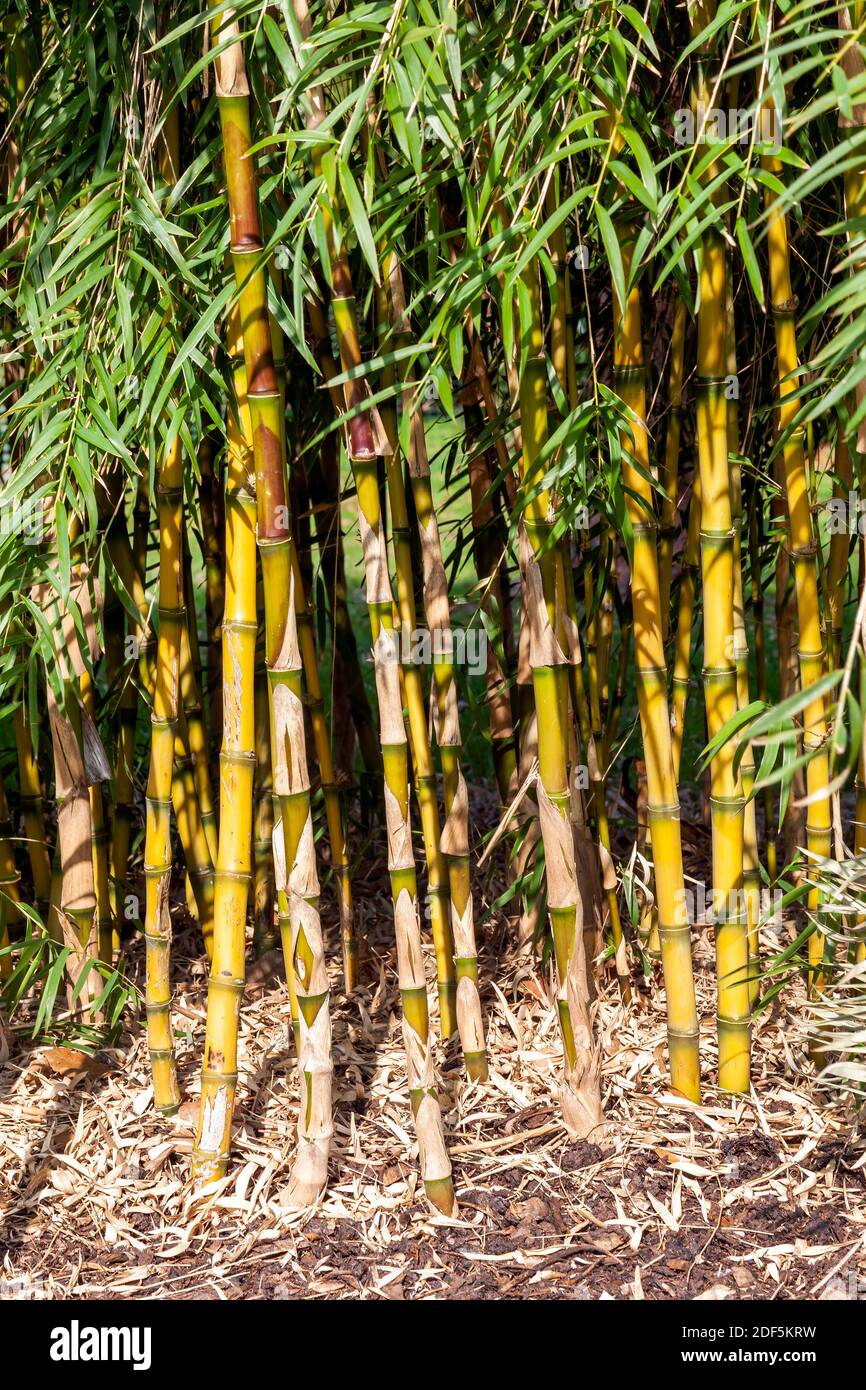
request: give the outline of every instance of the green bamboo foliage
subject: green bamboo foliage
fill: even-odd
[[[683,1104],[700,1102],[699,1026],[678,800],[691,805],[703,708],[689,708],[701,651],[711,791],[716,967],[720,1089],[741,1097],[749,1086],[750,1024],[766,964],[769,998],[796,1010],[800,945],[762,963],[776,930],[761,923],[761,880],[784,889],[820,928],[830,879],[853,884],[866,847],[866,671],[851,617],[866,582],[866,544],[853,534],[866,471],[866,176],[866,4],[732,7],[691,0],[684,10],[412,0],[208,6],[205,33],[188,7],[114,4],[104,25],[77,8],[9,0],[0,78],[0,644],[0,981],[0,1011],[16,1030],[111,1046],[142,963],[157,1112],[180,1103],[171,976],[190,970],[170,941],[185,896],[211,960],[195,1179],[225,1178],[236,1104],[247,953],[283,949],[300,1095],[292,1205],[315,1203],[326,1184],[333,1127],[330,992],[339,940],[350,1013],[366,999],[350,868],[387,849],[408,1077],[425,1192],[439,1213],[455,1211],[437,1047],[463,1124],[467,1080],[499,1079],[480,998],[551,960],[565,1063],[556,1080],[571,1131],[601,1137],[603,1073],[617,1083],[616,1032],[632,1001],[667,1009],[671,1081]],[[866,957],[866,905],[851,901],[808,943],[807,983],[831,1012],[843,968]],[[487,634],[487,673],[462,673],[451,648],[466,615]],[[323,941],[319,875],[335,886],[332,934]],[[416,622],[433,641],[433,663],[407,660]],[[492,842],[475,870],[468,804]],[[689,825],[689,870],[702,874],[705,837]],[[131,919],[144,852],[144,940]]]

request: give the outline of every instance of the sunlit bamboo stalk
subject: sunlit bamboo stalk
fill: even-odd
[[[332,1072],[329,985],[318,905],[319,898],[301,690],[301,659],[294,610],[291,523],[288,504],[283,401],[276,373],[254,163],[249,154],[252,145],[249,88],[237,19],[215,7],[211,29],[217,42],[233,41],[216,59],[215,71],[228,193],[231,252],[237,288],[256,483],[257,540],[265,600],[265,649],[269,688],[274,791],[281,805],[292,952],[285,969],[294,971],[300,1030],[298,1148],[287,1197],[294,1207],[311,1204],[324,1189],[332,1128],[331,1076]],[[210,987],[201,1112],[194,1168],[202,1179],[221,1173],[227,1163],[236,1080],[237,1018],[227,1019],[219,1001],[223,981],[219,970],[216,921]],[[219,947],[230,955],[231,987],[237,1004],[243,989],[243,915],[239,922],[226,921]],[[252,824],[246,823],[246,854],[249,858]],[[252,812],[251,769],[247,803]],[[210,993],[215,996],[213,1025],[210,1006]]]
[[[824,665],[814,533],[801,427],[794,424],[799,407],[797,394],[798,360],[796,338],[796,303],[791,282],[786,214],[778,207],[779,195],[769,183],[765,189],[770,290],[776,348],[778,388],[778,429],[788,515],[789,537],[799,624],[799,663],[801,686],[805,693],[822,678]],[[811,853],[821,859],[829,856],[831,845],[831,806],[828,791],[829,767],[826,743],[826,714],[822,695],[809,701],[803,712],[803,745],[811,755],[806,767],[807,808],[806,843]],[[761,135],[766,144],[773,147],[781,119],[772,93],[767,93],[761,107]],[[808,941],[812,988],[819,989],[822,981],[821,965],[825,948],[823,934],[816,930]],[[778,154],[765,153],[761,160],[764,170],[778,180],[784,168]],[[818,887],[813,883],[809,897],[809,907],[816,910],[819,899]]]

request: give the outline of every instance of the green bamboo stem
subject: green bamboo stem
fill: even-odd
[[[217,820],[210,775],[208,740],[201,697],[201,669],[198,651],[196,615],[188,549],[184,548],[184,586],[187,619],[181,631],[180,672],[180,691],[185,723],[185,742],[191,762],[201,825],[206,844],[207,858],[212,866],[217,860]],[[205,855],[203,849],[199,857],[204,861]]]
[[[198,919],[209,954],[213,926],[214,877],[213,863],[200,811],[185,712],[181,702],[176,721],[171,796],[189,878],[194,896],[193,910]],[[109,554],[120,582],[139,614],[135,637],[138,653],[139,680],[152,709],[156,675],[155,653],[149,638],[151,624],[150,601],[144,586],[147,529],[143,507],[136,528],[136,555],[124,529],[112,528],[106,538]],[[134,732],[130,697],[130,730]]]
[[[428,874],[428,902],[436,959],[441,1035],[446,1040],[457,1031],[454,943],[449,912],[448,872],[441,848],[441,831],[437,795],[436,777],[429,737],[421,667],[406,659],[417,625],[414,590],[415,567],[410,540],[410,527],[402,469],[402,459],[397,440],[396,414],[392,406],[382,405],[381,417],[387,439],[387,448],[383,446],[396,574],[396,603],[401,632],[401,674],[408,715],[409,738]],[[383,389],[393,386],[395,378],[393,368],[388,366],[380,375]]]
[[[358,946],[349,862],[345,839],[343,804],[334,769],[330,732],[325,714],[315,641],[312,610],[309,599],[309,580],[305,581],[296,544],[293,536],[290,555],[294,614],[306,690],[305,706],[308,711],[322,789],[340,921],[344,984],[347,994],[355,990],[358,979]],[[283,337],[278,325],[273,321],[272,328],[277,374],[283,404],[282,417],[285,422],[285,374]],[[285,457],[285,426],[283,422],[282,444]]]
[[[31,732],[23,707],[19,705],[13,716],[13,721],[18,763],[20,797],[27,851],[30,863],[37,909],[43,912],[47,907],[51,891],[51,868],[45,829],[41,782],[33,748]]]
[[[371,802],[381,803],[382,759],[378,737],[364,683],[348,602],[339,501],[340,489],[338,443],[334,432],[325,436],[320,453],[308,463],[307,476],[312,502],[322,570],[324,576],[334,646],[346,678],[346,695],[358,741],[365,776],[372,789]],[[321,300],[312,295],[306,303],[312,338],[311,348],[326,383],[331,383],[339,372],[331,353],[327,322]],[[329,385],[329,393],[337,419],[343,412],[343,396],[341,388]]]
[[[838,669],[841,664],[844,609],[846,600],[849,562],[850,536],[847,529],[838,528],[831,534],[828,561],[825,572],[825,645],[831,669]],[[853,481],[853,470],[847,441],[840,421],[837,430],[834,461],[833,499],[847,507],[849,491]]]
[[[573,776],[569,763],[570,742],[568,659],[559,639],[570,627],[564,607],[564,592],[555,549],[550,545],[551,505],[547,491],[539,490],[538,461],[547,439],[547,376],[536,263],[529,263],[522,280],[530,308],[519,390],[520,427],[522,440],[521,481],[528,498],[522,520],[524,601],[529,629],[529,659],[536,705],[539,773],[537,792],[541,831],[545,849],[548,904],[557,968],[559,1014],[564,1046],[564,1079],[560,1094],[563,1117],[569,1131],[579,1137],[590,1135],[603,1124],[600,1090],[601,1054],[592,1032],[589,975],[584,943],[584,928],[588,915],[584,876],[578,876]]]
[[[475,337],[467,357],[461,393],[466,439],[467,466],[470,483],[473,557],[480,595],[479,606],[485,615],[487,632],[485,684],[491,747],[495,774],[501,802],[507,806],[514,791],[517,766],[514,714],[506,671],[511,647],[511,606],[505,574],[505,540],[493,502],[492,492],[495,469],[479,442],[483,429],[483,394],[479,373],[480,344]]]
[[[764,704],[768,704],[768,694],[766,664],[766,645],[763,590],[762,585],[762,560],[763,504],[757,483],[754,488],[748,513],[749,530],[748,535],[750,562],[750,604],[753,622],[757,695]],[[765,787],[763,793],[765,845],[768,877],[771,883],[775,881],[777,872],[776,836],[774,796],[772,787]]]
[[[557,561],[561,571],[567,618],[575,635],[571,643],[572,659],[569,664],[570,688],[582,742],[586,755],[592,793],[589,808],[597,827],[600,882],[606,897],[618,982],[622,999],[627,1003],[631,996],[628,966],[617,897],[618,881],[612,854],[606,803],[601,693],[608,674],[610,627],[595,610],[592,567],[589,561],[589,531],[582,536],[585,614],[587,619],[587,668],[589,691],[589,709],[586,702],[578,630],[578,610],[568,536],[559,539]],[[578,406],[571,290],[567,271],[565,229],[561,223],[548,241],[558,289],[550,318],[551,359],[570,411]],[[605,567],[605,599],[608,614],[612,605],[608,581],[611,572]],[[577,787],[573,798],[583,824],[582,791]],[[547,207],[550,213],[556,207],[557,190],[552,184]],[[569,645],[563,633],[560,639],[566,651]],[[588,947],[592,940],[591,922],[588,934]]]
[[[12,842],[12,828],[5,788],[0,778],[0,915],[2,926],[2,946],[9,946],[8,927],[20,920],[20,874],[16,867]],[[11,960],[8,955],[0,956],[0,980],[7,979],[11,971]]]
[[[447,582],[432,489],[423,418],[404,375],[403,408],[411,417],[408,469],[422,556],[423,596],[425,615],[433,646],[433,721],[442,765],[446,819],[438,845],[447,858],[452,933],[456,971],[456,1004],[457,1026],[468,1074],[472,1080],[487,1080],[488,1067],[478,983],[478,970],[470,871],[469,820],[469,795],[462,769],[462,745]],[[402,272],[396,253],[385,261],[390,292],[390,316],[396,344],[405,344],[410,336]],[[399,453],[395,451],[397,465],[388,471],[392,516],[403,518],[406,508]],[[414,622],[414,614],[409,607],[404,619]]]

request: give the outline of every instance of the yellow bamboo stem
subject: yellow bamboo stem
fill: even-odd
[[[238,293],[249,421],[256,477],[257,538],[265,600],[265,652],[268,675],[274,791],[280,803],[292,952],[285,969],[295,971],[300,1039],[298,1064],[301,1090],[298,1123],[298,1149],[289,1187],[289,1202],[298,1208],[314,1202],[325,1186],[332,1124],[329,985],[318,906],[319,896],[302,703],[301,670],[293,594],[291,521],[288,507],[284,409],[277,376],[271,324],[267,307],[267,285],[252,147],[249,92],[239,27],[234,15],[222,15],[217,4],[211,25],[216,42],[233,41],[216,60],[215,71],[228,193],[231,253]],[[214,961],[211,974],[201,1114],[193,1169],[204,1179],[224,1170],[228,1154],[236,1074],[237,1014],[221,1028],[212,1027],[210,997],[213,991],[217,1019],[221,984],[215,931]],[[239,971],[232,981],[237,1004],[243,988],[243,922],[226,922],[222,945]],[[248,865],[251,839],[252,781],[250,777],[248,810],[245,802],[245,849]],[[227,1047],[235,1066],[225,1067]]]
[[[741,710],[750,703],[749,650],[746,627],[742,567],[743,497],[740,459],[739,415],[736,395],[731,387],[737,380],[736,325],[734,310],[731,257],[726,256],[726,374],[728,383],[727,424],[732,521],[734,535],[733,558],[733,654],[736,670],[737,704]],[[752,746],[747,741],[740,764],[743,795],[745,800],[743,822],[743,885],[748,934],[750,1006],[754,1007],[760,996],[760,954],[759,925],[761,914],[761,884],[755,797],[753,793],[756,771]]]
[[[181,1104],[170,1014],[171,917],[170,912],[172,775],[180,695],[181,629],[184,621],[182,504],[183,460],[179,436],[172,437],[160,467],[157,491],[160,539],[159,626],[151,724],[151,755],[147,789],[144,864],[146,886],[145,935],[147,968],[146,983],[146,1011],[155,1108],[164,1115],[174,1113]]]
[[[824,666],[815,542],[801,428],[793,427],[799,406],[797,396],[799,367],[796,340],[796,302],[791,284],[786,215],[778,206],[779,194],[768,184],[765,190],[770,289],[776,347],[778,388],[778,427],[788,515],[788,528],[799,624],[799,662],[801,686],[805,693],[822,678]],[[823,696],[811,699],[803,712],[803,749],[812,755],[806,767],[807,808],[806,841],[809,852],[821,859],[830,854],[831,808],[828,791],[829,767],[826,743],[826,720]],[[809,940],[810,982],[813,989],[821,989],[821,968],[825,947],[823,934],[816,930]],[[767,94],[761,108],[762,139],[771,145],[780,121],[773,94]],[[762,167],[777,180],[781,178],[783,165],[776,154],[762,155]],[[809,908],[816,911],[820,895],[814,882],[809,893]]]
[[[223,736],[220,757],[220,812],[215,892],[213,950],[209,983],[201,1111],[193,1159],[193,1171],[204,1179],[221,1174],[227,1165],[231,1123],[237,1082],[237,1031],[245,973],[245,921],[251,870],[255,754],[256,548],[256,497],[245,373],[240,362],[240,315],[236,306],[229,316],[228,346],[234,369],[235,398],[229,409],[227,425],[227,465],[225,491],[226,550],[224,614],[221,631],[222,651]]]
[[[680,296],[677,300],[670,350],[670,363],[668,381],[668,418],[662,484],[662,506],[659,533],[659,574],[662,608],[663,640],[667,643],[670,620],[670,597],[673,551],[676,533],[677,498],[682,411],[685,335],[687,316],[684,302]]]
[[[650,476],[646,413],[645,371],[641,328],[639,287],[633,284],[622,307],[614,295],[614,366],[616,391],[632,415],[630,447],[623,453],[623,482],[633,537],[631,584],[637,691],[648,788],[648,818],[651,829],[661,956],[667,996],[669,1053],[672,1085],[692,1100],[700,1100],[699,1040],[679,818],[679,808],[669,715],[653,493]],[[626,284],[630,278],[636,227],[628,220],[619,224],[618,235]]]
[[[728,453],[726,252],[722,229],[711,223],[701,236],[697,365],[697,426],[701,495],[701,563],[703,588],[704,668],[703,675],[708,736],[712,741],[737,711],[737,679],[734,631],[734,526]],[[711,899],[716,938],[718,1008],[719,1086],[740,1093],[749,1090],[750,1050],[749,947],[748,925],[743,890],[744,801],[742,783],[735,771],[735,741],[729,738],[715,753],[710,765],[713,881]],[[709,109],[711,86],[707,72],[709,49],[699,50],[694,94],[697,111]],[[714,0],[694,5],[690,14],[693,38],[698,35],[715,14]],[[711,166],[703,176],[709,182],[717,171]]]

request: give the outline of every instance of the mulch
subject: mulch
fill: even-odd
[[[193,1190],[189,1177],[206,1001],[206,971],[195,929],[176,905],[174,1014],[184,1105],[172,1121],[152,1111],[145,1032],[132,1020],[116,1046],[89,1057],[72,1046],[27,1046],[18,1035],[0,1072],[0,1295],[30,1298],[308,1298],[771,1299],[856,1297],[857,1278],[866,1279],[866,1149],[853,1111],[817,1087],[802,1039],[797,981],[754,1023],[752,1096],[731,1098],[714,1087],[715,1048],[713,946],[705,930],[694,931],[705,1085],[700,1107],[670,1092],[666,1074],[664,995],[661,981],[624,1011],[612,976],[603,979],[596,1020],[604,1051],[605,1108],[612,1129],[603,1146],[569,1140],[555,1102],[561,1051],[548,967],[517,950],[515,924],[489,908],[502,884],[480,882],[476,906],[491,1075],[486,1085],[468,1082],[452,1043],[436,1049],[459,1211],[453,1220],[434,1214],[423,1198],[406,1087],[386,874],[371,861],[356,883],[366,933],[362,988],[349,1000],[342,996],[333,906],[329,892],[322,903],[332,944],[335,1127],[329,1189],[315,1210],[289,1211],[284,1198],[296,1140],[297,1088],[286,987],[275,959],[256,964],[242,1014],[239,1087],[232,1161],[226,1178],[206,1191]],[[139,939],[129,947],[129,974],[141,983],[144,953]]]

